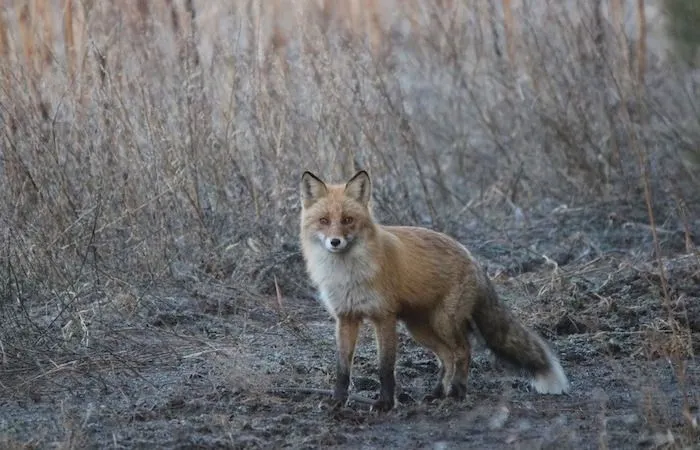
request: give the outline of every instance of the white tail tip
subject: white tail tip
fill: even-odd
[[[561,394],[569,392],[569,383],[561,365],[555,358],[550,358],[550,369],[545,372],[536,374],[531,383],[534,388],[538,393],[545,394]]]

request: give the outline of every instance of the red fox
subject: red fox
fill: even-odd
[[[404,226],[383,226],[375,222],[370,208],[371,182],[367,171],[360,171],[345,184],[327,184],[308,171],[303,174],[300,185],[302,207],[300,238],[307,271],[325,306],[336,321],[337,365],[333,402],[339,406],[347,401],[353,357],[360,325],[365,318],[373,324],[378,348],[380,388],[379,398],[374,405],[377,409],[388,410],[394,407],[395,377],[394,373],[397,348],[397,325],[401,320],[416,341],[433,352],[440,362],[439,380],[425,399],[448,397],[464,399],[471,354],[469,335],[476,328],[496,355],[529,373],[535,390],[540,393],[560,394],[568,392],[569,382],[558,360],[542,339],[518,321],[499,299],[488,276],[466,248],[449,236],[424,228]]]

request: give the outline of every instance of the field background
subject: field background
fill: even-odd
[[[690,448],[698,440],[700,296],[700,261],[696,244],[700,230],[700,80],[697,67],[678,55],[662,2],[650,1],[332,1],[2,1],[0,33],[0,444],[4,448],[224,448],[354,446],[400,448]],[[298,245],[298,181],[306,168],[333,182],[366,168],[372,174],[375,214],[383,223],[425,225],[457,237],[486,265],[501,295],[520,317],[553,343],[573,384],[572,394],[564,397],[538,397],[480,350],[474,361],[466,403],[420,403],[437,370],[433,357],[403,336],[397,375],[403,390],[397,410],[380,416],[356,401],[341,411],[327,411],[321,395],[298,393],[297,388],[327,388],[333,384],[333,325],[309,286]],[[369,398],[378,390],[372,334],[365,332],[356,359],[354,390]]]

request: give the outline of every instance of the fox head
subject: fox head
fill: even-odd
[[[354,175],[346,184],[327,184],[310,172],[306,171],[303,175],[300,185],[300,192],[302,204],[301,232],[302,238],[308,242],[316,242],[332,253],[341,253],[349,250],[369,232],[374,228],[369,206],[371,195],[371,183],[368,173],[363,170]]]

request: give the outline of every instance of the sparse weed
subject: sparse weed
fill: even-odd
[[[141,328],[161,312],[161,301],[145,299],[174,286],[195,292],[199,283],[233,287],[242,308],[217,306],[218,315],[245,310],[259,297],[310,296],[297,245],[297,179],[306,167],[341,180],[360,168],[370,169],[376,183],[375,210],[383,222],[426,225],[466,238],[478,224],[504,231],[528,228],[532,217],[551,216],[571,206],[618,201],[647,208],[653,250],[643,257],[657,263],[659,296],[665,310],[645,327],[648,355],[669,358],[677,369],[694,354],[691,331],[672,306],[680,300],[668,283],[663,229],[683,233],[686,252],[695,253],[695,272],[699,267],[694,243],[698,215],[697,159],[700,130],[697,70],[680,64],[665,65],[662,54],[641,44],[664,38],[652,27],[646,35],[626,33],[614,10],[601,15],[601,2],[581,2],[564,7],[548,2],[524,2],[515,12],[487,6],[485,2],[435,2],[452,5],[448,11],[420,1],[421,9],[396,10],[394,16],[364,16],[359,22],[333,21],[311,9],[305,14],[280,15],[257,2],[194,2],[179,3],[177,20],[157,12],[120,10],[106,2],[82,2],[93,7],[63,20],[88,44],[79,48],[72,34],[42,41],[42,64],[27,65],[21,54],[27,39],[22,6],[10,5],[0,12],[0,193],[0,393],[28,384],[21,374],[47,374],[83,358],[111,358],[110,367],[127,359],[121,351],[134,353],[142,341],[109,339],[110,330]],[[558,295],[565,289],[582,293],[563,260],[545,256],[548,278],[538,285],[541,297]],[[593,261],[605,251],[576,237],[576,262]],[[593,301],[606,313],[615,311],[614,293],[604,293],[602,282]],[[567,303],[558,298],[539,321]],[[689,398],[681,411],[691,411],[698,398]],[[672,218],[681,225],[657,223],[659,217]],[[579,309],[589,311],[591,305],[577,298]],[[237,384],[249,372],[230,375]],[[696,425],[688,425],[688,436],[697,436]]]

